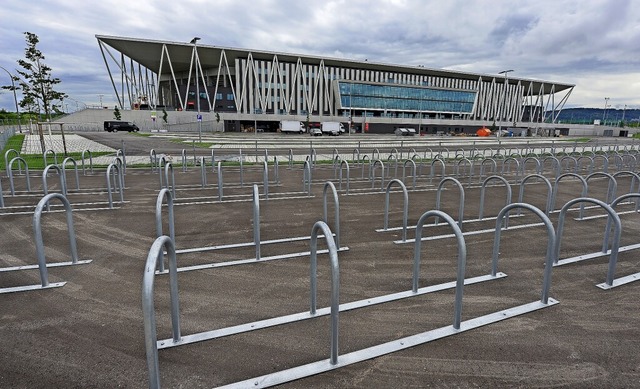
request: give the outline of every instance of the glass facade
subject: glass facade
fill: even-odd
[[[432,112],[463,113],[472,113],[476,96],[476,91],[447,90],[425,87],[390,85],[357,83],[352,82],[338,81],[342,109],[385,110]]]

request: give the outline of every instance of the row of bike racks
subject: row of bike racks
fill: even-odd
[[[179,320],[180,315],[179,304],[176,251],[173,239],[168,236],[159,236],[152,245],[147,258],[142,287],[143,295],[142,300],[149,381],[149,388],[160,388],[160,379],[158,350],[273,326],[330,315],[330,350],[328,359],[323,360],[234,383],[223,387],[239,388],[272,386],[346,366],[453,335],[558,304],[549,294],[556,242],[556,234],[547,215],[532,205],[519,203],[513,203],[503,208],[497,216],[491,272],[485,276],[465,279],[467,250],[464,237],[457,223],[446,213],[436,210],[427,211],[420,218],[416,226],[416,233],[419,238],[428,219],[436,218],[442,220],[452,229],[457,241],[458,255],[456,280],[451,282],[424,289],[419,287],[422,239],[416,239],[414,245],[412,288],[407,291],[343,304],[339,304],[339,288],[340,282],[338,250],[330,228],[324,221],[316,222],[311,229],[310,250],[310,306],[309,311],[192,335],[182,335]],[[547,251],[540,299],[532,302],[467,320],[462,321],[463,286],[474,283],[499,279],[507,275],[498,272],[498,263],[500,240],[500,225],[512,209],[526,209],[540,218],[547,231]],[[338,351],[339,333],[339,312],[360,308],[451,288],[455,288],[452,324],[389,342],[340,355]],[[169,264],[170,301],[172,338],[158,341],[156,327],[155,310],[153,300],[156,271],[163,259],[166,250]],[[318,309],[316,305],[317,241],[319,234],[323,234],[326,239],[331,267],[331,302],[329,307]]]
[[[159,174],[160,189],[170,189],[175,200],[177,198],[176,191],[176,184],[173,164],[163,156],[158,159],[158,167],[164,172]],[[217,172],[217,181],[216,185],[218,190],[218,201],[223,201],[224,192],[223,166],[221,160],[217,164],[217,169],[213,170]],[[269,172],[269,165],[267,161],[264,161],[260,164],[263,177],[262,183],[264,195],[267,199],[269,196],[269,187],[270,183]],[[206,163],[205,162],[205,157],[199,157],[200,173],[200,189],[205,189],[208,187]],[[272,182],[275,186],[280,183],[279,174],[279,160],[274,156],[273,163],[273,174],[274,178]],[[239,187],[245,187],[244,176],[244,166],[240,162],[239,171],[240,180]],[[201,197],[191,197],[186,200],[199,200],[204,199]],[[187,186],[183,187],[187,190],[194,188]]]
[[[75,190],[80,192],[80,182],[78,164],[74,158],[70,157],[66,157],[61,164],[56,163],[58,160],[56,152],[52,150],[46,150],[43,154],[43,161],[46,163],[42,173],[43,192],[45,196],[48,194],[48,178],[50,173],[56,173],[59,178],[60,190],[62,195],[66,197],[68,194],[68,184],[67,175],[68,165],[72,166],[75,179]],[[14,166],[17,166],[17,174],[24,176],[26,189],[27,194],[33,193],[31,185],[31,180],[27,161],[14,149],[9,149],[4,154],[7,176],[9,180],[11,197],[16,197]],[[116,156],[113,161],[107,168],[107,188],[109,208],[113,208],[111,180],[110,178],[111,170],[116,171],[118,177],[113,179],[115,192],[120,194],[120,202],[123,203],[124,176],[126,169],[126,158],[122,149],[116,150]],[[84,162],[88,157],[90,173],[94,173],[92,152],[85,149],[82,153],[82,169],[83,177],[88,172]],[[1,184],[0,187],[0,208],[4,208],[4,199]],[[53,164],[48,164],[48,157],[50,154],[53,158]],[[116,164],[117,170],[111,167]],[[51,209],[47,204],[47,210]]]
[[[18,162],[18,173],[22,175],[22,168],[28,169],[27,164],[24,158],[20,157],[20,153],[14,149],[8,149],[4,155],[5,167],[7,176],[10,177],[13,169],[14,162]],[[90,150],[83,150],[81,156],[81,166],[83,175],[86,175],[87,168],[85,164],[85,160],[89,160],[89,168],[90,174],[93,174],[93,157]],[[43,161],[45,166],[50,165],[47,155],[52,154],[54,159],[53,164],[58,165],[58,160],[56,152],[53,150],[48,149],[43,154]],[[65,157],[60,167],[64,167],[70,160],[75,166],[77,172],[77,163],[72,157]],[[124,153],[120,150],[118,150],[115,157],[120,156],[124,159]],[[10,160],[10,156],[13,156]]]
[[[225,386],[235,388],[272,386],[335,369],[449,336],[558,304],[558,301],[549,296],[552,268],[558,261],[566,214],[575,204],[590,203],[604,209],[608,215],[607,233],[613,224],[611,255],[605,282],[596,286],[605,290],[640,279],[640,273],[614,279],[621,231],[620,219],[611,206],[597,199],[579,197],[566,203],[561,209],[557,231],[544,212],[532,205],[523,203],[508,204],[499,212],[496,221],[491,269],[491,274],[484,277],[483,281],[506,277],[498,271],[502,225],[511,210],[528,210],[538,217],[547,230],[547,246],[542,289],[540,300],[463,321],[461,315],[464,286],[469,284],[465,278],[466,250],[464,236],[457,223],[446,213],[436,210],[428,211],[421,216],[416,226],[416,238],[414,242],[413,274],[411,291],[403,295],[395,294],[343,304],[339,304],[339,274],[338,255],[335,243],[327,238],[332,276],[331,303],[329,308],[316,309],[316,287],[315,278],[317,258],[316,253],[317,235],[321,230],[326,237],[331,235],[329,227],[322,221],[313,225],[311,236],[311,258],[310,307],[309,311],[187,336],[181,334],[179,323],[177,272],[170,269],[172,333],[172,339],[157,340],[153,299],[154,270],[163,255],[163,247],[167,251],[170,265],[177,269],[175,258],[175,248],[170,237],[162,236],[157,238],[149,253],[143,284],[143,303],[148,370],[151,388],[160,388],[158,350],[211,339],[327,315],[331,315],[330,326],[330,354],[328,359],[253,378]],[[447,288],[455,287],[455,295],[452,325],[425,332],[342,355],[338,355],[339,327],[339,312],[417,295],[421,289],[419,285],[422,234],[426,221],[431,218],[444,220],[452,230],[457,241],[458,253],[457,277],[455,281],[447,284]],[[613,202],[617,204],[630,197],[640,197],[638,193],[622,195]],[[605,240],[610,240],[607,234]]]
[[[478,182],[491,175],[514,175],[516,184],[530,174],[537,174],[542,175],[548,167],[556,178],[567,173],[579,174],[585,172],[588,176],[597,172],[596,160],[602,160],[602,173],[607,173],[610,167],[607,157],[599,155],[595,157],[587,156],[576,158],[572,156],[566,156],[559,159],[552,156],[545,157],[541,159],[536,157],[527,157],[520,159],[509,157],[503,159],[487,158],[475,162],[466,158],[452,161],[456,178],[468,178],[469,184],[474,176],[478,176]],[[384,191],[385,185],[385,179],[399,179],[398,171],[401,165],[403,183],[410,177],[412,189],[416,189],[418,179],[423,177],[423,160],[416,163],[415,159],[408,159],[401,162],[393,158],[386,162],[380,159],[370,159],[365,154],[361,160],[349,161],[337,154],[332,161],[334,179],[338,180],[340,190],[343,191],[343,182],[346,181],[346,194],[349,194],[353,178],[352,165],[360,165],[361,173],[361,179],[365,180],[365,172],[368,167],[366,178],[371,184],[371,189],[375,189],[377,181],[380,180],[379,188]],[[447,177],[447,161],[437,157],[429,162],[428,185],[432,186],[435,178]],[[313,165],[308,157],[303,166],[303,192],[310,194],[310,177],[314,170]],[[620,163],[615,163],[616,168],[619,172],[627,166],[633,172],[636,163],[627,165]],[[588,160],[589,164],[585,171],[582,164],[582,160]]]
[[[522,203],[524,194],[525,184],[529,179],[537,178],[543,181],[548,188],[545,215],[555,212],[555,197],[558,190],[558,185],[563,177],[577,177],[583,185],[581,197],[568,202],[558,211],[559,215],[557,231],[558,237],[555,249],[555,254],[554,266],[560,266],[603,256],[610,255],[610,263],[606,281],[598,286],[604,289],[608,289],[634,281],[640,278],[640,274],[635,274],[618,279],[614,279],[615,266],[619,251],[627,251],[640,248],[640,244],[634,244],[620,248],[621,226],[619,216],[613,209],[624,201],[635,198],[635,208],[633,213],[638,213],[640,202],[640,187],[635,192],[624,194],[614,199],[617,186],[615,176],[600,172],[591,174],[587,179],[569,172],[557,178],[552,190],[551,183],[544,176],[536,175],[527,176],[520,185],[518,203]],[[605,230],[602,251],[559,260],[560,247],[566,214],[575,204],[580,204],[578,220],[583,220],[584,203],[591,203],[597,208],[602,208],[607,214],[607,226]],[[413,243],[418,237],[414,239],[407,239],[408,199],[408,192],[402,181],[394,180],[388,184],[385,198],[384,223],[383,228],[375,231],[382,232],[391,230],[388,226],[389,198],[390,190],[393,185],[399,185],[403,193],[402,240],[393,243]],[[605,201],[587,197],[588,193],[588,180],[596,176],[606,176],[609,180],[609,186]],[[460,190],[460,204],[457,225],[462,230],[464,207],[464,189],[461,183],[453,177],[447,177],[439,184],[436,200],[436,211],[440,206],[440,195],[445,182],[454,182]],[[509,184],[500,176],[488,177],[483,184],[480,196],[480,212],[478,221],[483,221],[484,189],[490,180],[502,181],[507,189],[506,205],[511,203],[511,192]],[[640,183],[640,177],[634,172],[618,172],[617,175],[628,174]],[[505,230],[509,228],[507,214],[504,218],[503,224],[495,227]],[[480,231],[473,231],[472,234],[483,233],[491,233],[493,228]],[[450,235],[441,235],[424,240],[431,240],[438,238],[452,237]],[[519,228],[534,227],[540,225],[536,223],[517,227]],[[610,238],[610,232],[613,223],[614,235]],[[434,224],[438,224],[437,217]]]
[[[629,192],[640,192],[640,177],[637,173],[624,171],[612,175],[600,172],[592,173],[585,178],[573,173],[566,173],[558,177],[553,184],[545,177],[539,174],[532,174],[523,178],[519,185],[518,203],[523,203],[525,190],[530,181],[536,180],[543,182],[547,188],[547,193],[544,212],[548,215],[555,211],[556,198],[560,187],[560,183],[568,178],[578,179],[582,186],[581,197],[587,197],[589,193],[589,180],[600,177],[608,179],[608,189],[604,203],[610,204],[614,201],[617,189],[617,177],[628,175],[632,177],[631,186]],[[392,230],[402,229],[402,240],[395,243],[412,243],[406,237],[409,201],[408,190],[403,182],[397,179],[389,182],[385,193],[384,216],[383,228],[375,231],[384,232]],[[459,193],[458,225],[462,231],[464,223],[478,222],[485,220],[484,214],[485,192],[489,184],[494,182],[502,184],[505,188],[506,194],[505,205],[511,204],[512,190],[508,181],[501,176],[490,176],[484,180],[480,188],[479,219],[471,220],[463,220],[465,199],[465,192],[462,183],[454,177],[446,177],[441,180],[436,190],[436,198],[435,209],[440,210],[441,195],[446,183],[451,182],[457,186]],[[390,228],[388,224],[389,204],[390,193],[393,186],[399,186],[403,194],[403,201],[402,226]],[[584,206],[582,203],[579,209],[579,219],[583,220]],[[504,229],[508,227],[508,217],[506,217]],[[493,231],[489,229],[480,231],[486,233]],[[640,202],[636,200],[636,212]],[[442,237],[450,237],[449,234]],[[476,231],[472,234],[481,233]],[[438,225],[436,220],[434,225]]]
[[[48,178],[50,174],[55,173],[59,180],[60,192],[64,197],[68,196],[67,167],[67,160],[71,160],[73,164],[75,176],[75,190],[80,192],[80,182],[77,165],[71,157],[65,159],[62,165],[57,165],[51,164],[46,166],[42,173],[42,191],[46,197],[49,191],[49,185]],[[113,210],[113,193],[118,193],[120,197],[120,204],[124,202],[123,196],[124,188],[124,164],[121,158],[117,157],[114,162],[108,165],[106,172],[107,193],[109,208]],[[25,162],[25,175],[24,173],[27,194],[37,194],[32,191],[30,174]],[[9,179],[11,196],[15,198],[16,194],[13,172],[9,169]],[[0,209],[5,207],[3,194],[1,184],[0,187]],[[22,160],[23,161],[21,157],[15,157],[11,161]],[[47,211],[51,207],[47,204]]]
[[[426,159],[430,158],[426,165],[431,168],[428,174],[429,184],[432,187],[434,179],[447,177],[447,165],[451,164],[457,178],[467,177],[469,184],[473,177],[477,177],[479,182],[491,175],[514,175],[516,183],[531,173],[542,174],[549,169],[556,178],[565,173],[582,173],[591,174],[600,166],[605,174],[613,165],[619,172],[626,168],[635,170],[637,149],[625,149],[621,152],[614,148],[608,151],[604,148],[597,152],[610,154],[596,154],[597,148],[590,150],[570,151],[578,155],[561,155],[566,149],[559,153],[558,157],[551,155],[541,157],[530,155],[535,149],[506,149],[509,155],[501,154],[489,148],[483,150],[473,149],[467,150],[459,149],[453,152],[445,148],[436,153],[431,149],[426,149],[421,159],[415,149],[411,149],[406,154],[412,158],[402,161],[403,153],[393,149],[385,162],[379,149],[374,149],[370,157],[366,154],[362,154],[359,149],[353,149],[352,160],[345,159],[335,147],[332,152],[332,159],[334,179],[338,179],[339,190],[349,194],[353,179],[352,168],[359,165],[361,172],[361,179],[365,180],[365,172],[368,167],[367,178],[371,184],[371,189],[375,189],[378,179],[380,190],[384,190],[386,179],[399,178],[399,170],[402,169],[402,180],[411,179],[411,189],[417,189],[417,179],[422,178]],[[316,168],[317,152],[312,147],[303,164],[303,192],[311,196],[312,173]],[[161,171],[167,161],[162,157],[158,158],[153,149],[150,154],[152,165],[152,171]],[[204,156],[200,157],[201,181],[201,188],[206,188],[207,182]],[[240,187],[244,186],[244,164],[240,148]],[[219,171],[222,160],[215,164],[214,149],[211,153],[212,172]],[[274,157],[275,182],[278,183],[278,158]],[[289,169],[293,168],[293,151],[288,149]],[[183,148],[182,155],[183,170],[188,164],[188,158]],[[219,198],[224,189],[219,181],[218,186]],[[269,158],[265,148],[265,162]],[[163,176],[159,174],[162,189]],[[484,157],[488,151],[491,157]],[[194,154],[194,161],[198,160]]]
[[[160,162],[164,158],[166,162],[172,162],[167,155],[159,155],[155,149],[150,149],[149,156],[150,164],[152,173],[160,173],[164,164]],[[183,173],[187,171],[190,163],[189,160],[191,159],[188,154],[186,149],[182,149],[180,156],[180,163]],[[210,163],[213,174],[216,170],[217,162],[223,162],[215,159],[216,150],[211,148]],[[206,158],[202,156],[197,156],[194,151],[192,158],[193,158],[193,166],[203,165],[206,160]],[[244,161],[244,155],[241,147],[238,151],[238,156],[237,161],[242,165]],[[263,162],[268,162],[270,158],[268,149],[263,149],[264,157]],[[290,154],[289,163],[292,163],[292,151],[289,150]],[[256,165],[260,162],[256,160]],[[278,158],[275,155],[274,160]]]
[[[255,247],[255,257],[224,262],[208,263],[179,267],[179,272],[230,266],[260,262],[301,257],[309,255],[309,252],[299,252],[282,254],[265,257],[261,255],[261,246],[303,241],[311,238],[306,236],[262,240],[260,232],[260,195],[258,187],[255,183],[253,189],[253,241],[203,247],[176,249],[176,254],[183,254],[207,252],[228,249]],[[163,207],[167,208],[167,219],[169,235],[175,243],[174,206],[174,200],[171,190],[164,188],[159,192],[156,202],[155,218],[156,222],[156,233],[158,237],[163,235]],[[334,204],[334,221],[335,241],[337,242],[339,251],[348,251],[350,248],[340,246],[340,211],[338,195],[333,183],[329,181],[325,184],[323,192],[323,220],[328,223],[328,192],[332,192]],[[158,274],[165,274],[166,270],[162,261],[158,268]]]
[[[48,272],[48,268],[55,267],[69,266],[86,264],[91,262],[91,260],[80,260],[77,251],[76,238],[73,221],[73,211],[70,203],[64,195],[59,193],[52,193],[44,196],[37,204],[33,215],[33,225],[34,237],[37,261],[37,265],[26,265],[0,268],[0,272],[7,272],[38,269],[40,276],[40,284],[18,286],[14,287],[0,288],[0,294],[62,287],[67,282],[49,282]],[[60,200],[63,206],[66,217],[67,224],[70,254],[70,261],[59,262],[59,261],[47,263],[45,256],[45,251],[42,230],[42,215],[45,209],[49,207],[49,203],[55,199]]]

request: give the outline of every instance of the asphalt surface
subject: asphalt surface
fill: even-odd
[[[63,288],[4,294],[0,294],[0,388],[142,388],[148,386],[141,294],[146,258],[156,235],[155,212],[159,177],[149,169],[127,169],[125,202],[110,210],[85,210],[106,206],[104,170],[80,178],[80,191],[71,188],[69,198],[75,209],[73,216],[80,259],[92,259],[91,264],[49,268],[50,282],[67,281]],[[638,309],[640,284],[632,283],[606,291],[596,287],[607,275],[608,257],[602,257],[553,269],[550,294],[559,304],[401,351],[281,385],[286,388],[454,388],[501,387],[627,388],[640,386],[640,313]],[[309,256],[178,273],[181,331],[186,335],[309,310]],[[158,351],[162,387],[195,388],[214,387],[329,358],[329,316]],[[348,196],[343,188],[339,195],[341,243],[350,249],[339,254],[341,304],[411,289],[414,245],[393,243],[401,238],[401,230],[375,232],[383,226],[385,194],[377,187],[382,183],[359,180],[359,167],[355,166]],[[200,168],[190,167],[186,173],[176,169],[175,242],[178,249],[249,242],[253,239],[252,183],[262,184],[262,169],[246,166],[241,187],[238,169],[225,168],[224,201],[219,202],[215,174],[208,169],[208,184],[202,190]],[[464,287],[462,321],[540,300],[547,240],[545,228],[539,226],[507,230],[501,236],[499,269],[508,277]],[[453,289],[341,313],[339,320],[339,354],[344,354],[452,324],[454,300]],[[318,165],[313,173],[312,196],[302,193],[302,167],[279,167],[280,184],[270,183],[269,200],[260,201],[261,240],[309,236],[312,225],[323,217],[323,183],[335,177],[330,165]],[[0,218],[0,267],[36,264],[32,214],[12,214],[20,204],[32,208],[42,195],[7,197]],[[423,242],[420,287],[455,280],[458,251],[455,239],[445,238]],[[600,251],[606,219],[578,220],[567,218],[559,257],[564,258]],[[69,243],[64,215],[54,212],[42,216],[45,251],[48,262],[69,261]],[[184,146],[161,140],[127,134],[90,134],[86,136],[115,148],[124,138],[128,155],[180,151]],[[467,253],[466,278],[490,273],[494,232],[464,236]],[[254,246],[178,255],[179,267],[256,257]],[[417,190],[409,190],[408,225],[415,225],[420,215],[436,206],[436,192],[427,177],[419,177]],[[154,285],[158,339],[171,338],[168,277],[159,274]],[[464,220],[478,219],[481,196],[477,178],[459,177],[465,188]],[[330,306],[330,272],[326,254],[318,257],[318,307]],[[0,288],[39,283],[38,270],[0,272]],[[483,215],[495,216],[505,203],[505,187],[487,187]],[[622,214],[622,245],[635,245],[640,229],[638,214]],[[640,272],[637,249],[619,253],[616,277]],[[262,246],[262,257],[309,250],[308,240]],[[544,208],[548,189],[541,182],[526,186],[525,202]],[[454,184],[444,190],[441,209],[456,218],[460,199]],[[577,180],[563,182],[558,193],[557,207],[580,195],[581,187]],[[396,227],[402,224],[402,194],[392,192],[388,226]],[[589,181],[589,196],[605,198],[606,180]],[[495,228],[495,220],[464,224],[464,232]],[[510,218],[510,226],[533,224],[539,220],[531,215]],[[425,228],[424,237],[449,233],[450,229],[442,226]],[[632,186],[629,177],[618,178],[618,195]],[[333,204],[329,200],[329,226],[333,228]],[[601,210],[588,209],[586,216],[603,215]],[[24,179],[16,178],[17,191],[24,189]],[[41,183],[33,181],[32,191],[42,191]],[[633,205],[620,205],[620,211],[633,211]],[[557,227],[558,213],[551,213],[550,220]],[[59,190],[52,178],[49,191]]]

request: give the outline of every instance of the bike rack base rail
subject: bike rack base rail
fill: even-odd
[[[157,341],[157,345],[158,349],[164,349],[209,340],[220,338],[227,336],[299,321],[325,316],[330,314],[330,307],[316,309],[315,315],[311,315],[308,311],[243,324],[189,335],[183,335],[179,341],[175,341],[172,339],[166,339]],[[343,312],[399,300],[412,297],[455,288],[456,281],[448,282],[419,288],[416,293],[411,290],[345,303],[339,305],[339,311]],[[464,284],[465,286],[507,277],[506,273],[498,272],[496,276],[486,275],[465,279]]]
[[[261,376],[219,387],[220,388],[262,388],[277,385],[310,376],[344,367],[353,364],[399,351],[474,329],[555,305],[560,302],[550,297],[546,304],[538,301],[518,306],[464,321],[460,323],[460,328],[456,329],[451,325],[439,328],[349,353],[341,355],[334,365],[327,359],[307,364],[270,374]]]
[[[65,285],[66,281],[62,282],[52,283],[47,284],[49,285],[43,286],[39,284],[20,286],[14,287],[0,288],[0,294],[10,293],[15,292],[32,291],[33,290],[48,289],[61,287]]]
[[[91,263],[93,260],[79,260],[75,262],[70,261],[64,262],[58,262],[46,263],[46,267],[48,268],[79,265]],[[4,268],[0,268],[0,272],[5,272],[25,270],[38,269],[40,265],[36,264],[30,265],[25,265],[9,267]]]

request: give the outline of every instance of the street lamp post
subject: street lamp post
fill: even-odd
[[[508,73],[515,71],[512,69],[508,69],[510,70],[505,70],[498,73],[499,74],[504,74],[505,77],[504,90],[503,105],[506,106],[507,102],[507,95],[508,77]],[[499,123],[499,127],[497,137],[500,137],[501,135],[502,113],[503,114],[502,109],[500,109],[500,114],[498,117]]]
[[[349,136],[351,135],[352,121],[352,99],[353,87],[353,83],[350,83],[349,100]]]
[[[197,113],[198,129],[199,143],[202,143],[202,121],[200,111],[200,100],[198,70],[198,66],[199,60],[197,50],[197,41],[202,39],[198,37],[194,37],[190,43],[193,44],[195,56],[196,76],[195,74],[196,82],[196,99]]]
[[[20,133],[22,133],[21,121],[17,98],[16,91],[16,89],[13,75],[6,69],[5,68],[0,66],[0,68],[6,72],[9,75],[11,82],[12,87],[11,88],[13,93],[15,106],[17,115],[19,130]]]
[[[603,125],[606,125],[606,116],[607,112],[608,102],[610,99],[609,97],[605,97],[605,103],[603,115]]]
[[[421,130],[423,115],[423,96],[422,92],[423,92],[421,89],[420,94],[421,92],[420,98],[419,115],[419,119],[418,136],[421,136]]]

